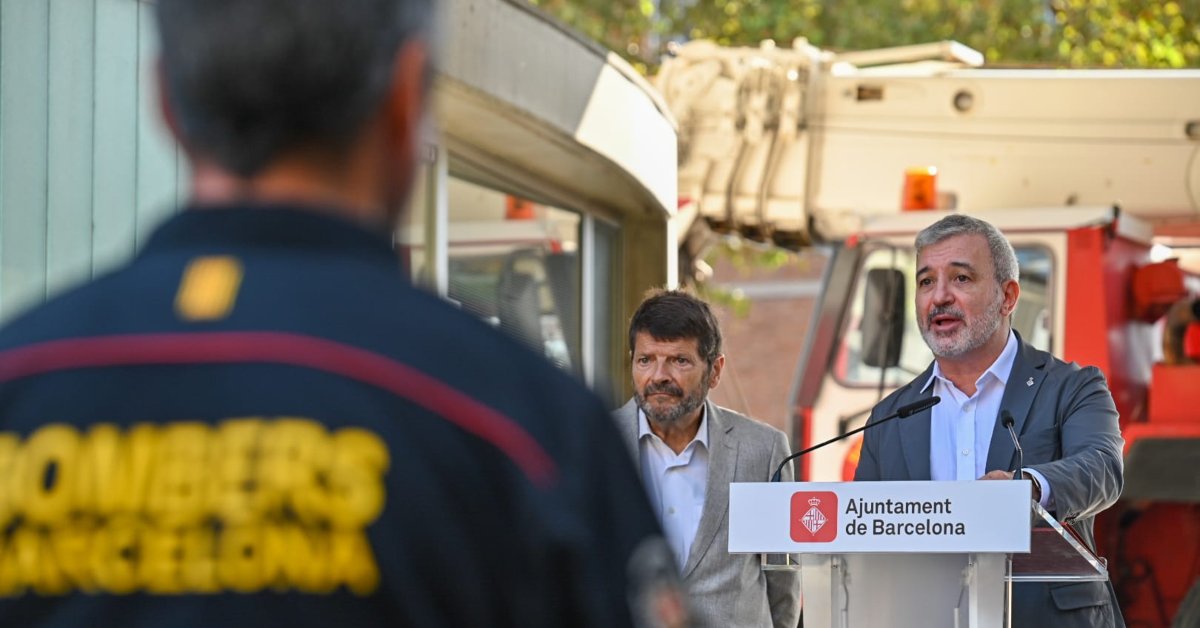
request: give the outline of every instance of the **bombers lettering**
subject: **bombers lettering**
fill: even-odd
[[[935,501],[895,501],[890,499],[881,501],[867,501],[861,498],[848,500],[845,511],[846,514],[857,516],[891,514],[951,514],[951,499]]]
[[[378,567],[365,530],[385,507],[384,475],[390,463],[386,444],[372,431],[349,427],[330,433],[320,422],[302,418],[235,418],[214,425],[195,422],[137,425],[125,431],[112,424],[97,424],[85,433],[70,425],[48,424],[24,439],[13,433],[0,433],[0,596],[8,597],[32,591],[45,596],[80,591],[175,593],[251,592],[267,588],[322,593],[342,587],[364,596],[378,588]]]

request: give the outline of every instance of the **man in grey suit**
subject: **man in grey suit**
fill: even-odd
[[[631,320],[629,332],[634,398],[614,413],[678,563],[689,595],[690,606],[696,626],[795,628],[799,614],[799,572],[762,570],[760,556],[728,553],[728,499],[730,482],[767,481],[775,468],[789,453],[786,436],[778,430],[707,401],[707,392],[718,384],[724,363],[719,326],[707,303],[682,291],[656,291],[641,304]]]
[[[1024,450],[1022,476],[1033,481],[1033,497],[1060,520],[1071,524],[1094,551],[1093,517],[1117,501],[1123,484],[1122,439],[1118,427],[1118,415],[1104,377],[1097,368],[1065,363],[1025,343],[1010,327],[1020,292],[1017,260],[1011,245],[995,227],[981,220],[957,214],[942,219],[917,235],[916,313],[922,335],[936,357],[933,364],[915,380],[888,396],[874,408],[869,422],[885,416],[902,406],[936,394],[944,400],[939,405],[901,421],[888,422],[866,432],[855,480],[1012,480],[1016,451],[1000,417],[1009,412]],[[1110,583],[1091,582],[1050,584],[1020,583],[1013,588],[1013,626],[1124,626]]]

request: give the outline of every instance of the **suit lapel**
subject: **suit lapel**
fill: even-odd
[[[897,419],[903,456],[910,480],[928,480],[931,476],[930,464],[931,410],[930,408],[906,418]],[[896,408],[933,396],[934,385],[930,386],[922,392],[921,389],[932,375],[933,367],[932,362],[928,369],[915,380],[907,393],[897,400]]]
[[[997,416],[990,443],[985,470],[1010,470],[1014,462],[1015,449],[1007,429],[1003,426],[1000,416],[1006,408],[1014,417],[1014,429],[1018,435],[1022,434],[1033,401],[1045,377],[1046,354],[1024,343],[1018,334],[1018,352],[1014,359],[1013,366],[1008,379]]]
[[[638,441],[638,407],[635,399],[631,398],[626,404],[613,413],[621,438],[624,442],[640,477],[642,472],[639,446]]]
[[[729,485],[733,480],[737,461],[738,443],[733,431],[733,426],[725,421],[719,410],[710,402],[706,402],[706,412],[708,424],[709,454],[709,463],[704,505],[697,532],[689,551],[688,558],[682,573],[683,578],[689,577],[708,550],[718,532],[724,523],[728,511]]]

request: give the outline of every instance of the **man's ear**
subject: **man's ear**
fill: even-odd
[[[159,112],[164,124],[177,143],[186,150],[186,142],[176,113],[171,103],[167,87],[167,83],[162,59],[158,58],[155,64],[155,86],[157,91]]]
[[[708,385],[709,389],[715,389],[719,383],[725,360],[725,356],[722,354],[716,357],[713,362],[710,369]]]
[[[1011,315],[1015,310],[1019,299],[1020,287],[1018,282],[1014,280],[1009,280],[1002,286],[1004,315]]]
[[[425,95],[429,79],[428,50],[424,41],[413,39],[404,44],[397,53],[393,69],[393,75],[384,113],[386,117],[391,151],[400,162],[395,164],[401,173],[411,173],[415,169],[421,135],[421,126],[425,104]]]

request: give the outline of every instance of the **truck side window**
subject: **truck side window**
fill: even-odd
[[[579,212],[532,201],[452,175],[447,179],[448,205],[447,297],[463,309],[511,335],[565,370],[582,373],[580,237],[582,218]],[[411,263],[419,267],[423,240],[419,233],[411,234]]]

